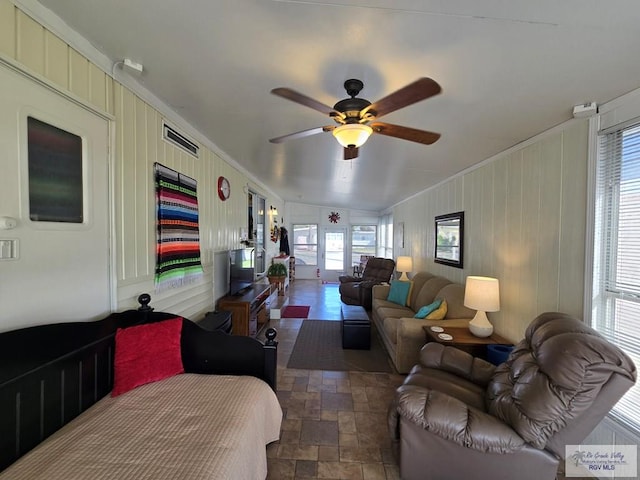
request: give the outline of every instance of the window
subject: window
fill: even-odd
[[[595,328],[625,351],[636,364],[640,365],[640,270],[640,119],[633,125],[613,128],[600,134],[596,172],[594,234],[594,250],[592,304],[592,323]],[[640,384],[636,384],[614,408],[612,415],[634,431],[640,431],[640,414],[637,407],[640,403]]]
[[[393,258],[393,218],[392,214],[388,214],[381,217],[379,222],[378,239],[378,256],[385,258]]]
[[[377,225],[353,225],[351,228],[351,249],[352,265],[360,265],[362,255],[369,256],[376,256]]]
[[[295,263],[299,265],[317,265],[318,263],[317,253],[318,249],[318,228],[317,224],[293,224],[293,235],[292,239],[293,245],[293,254],[295,258]]]

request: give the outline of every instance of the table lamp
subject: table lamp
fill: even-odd
[[[396,263],[396,270],[401,273],[399,280],[402,281],[409,281],[407,273],[412,271],[413,268],[412,263],[412,258],[408,256],[398,256]]]
[[[474,276],[468,276],[466,280],[464,303],[465,306],[477,310],[476,314],[473,319],[469,322],[469,329],[474,336],[481,337],[489,337],[493,332],[493,327],[487,317],[486,312],[494,312],[500,310],[499,288],[499,283],[498,279],[488,277]]]

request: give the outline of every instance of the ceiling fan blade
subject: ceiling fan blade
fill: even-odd
[[[321,127],[317,127],[293,133],[270,139],[269,142],[274,143],[281,143],[285,141],[294,139],[301,138],[333,130],[336,126],[325,126]]]
[[[358,147],[345,147],[344,150],[344,160],[349,160],[354,159],[358,157],[359,150]]]
[[[331,107],[298,92],[288,88],[281,87],[271,90],[272,94],[279,96],[292,101],[311,108],[322,113],[329,115],[335,115],[342,116],[342,114],[338,112]]]
[[[428,145],[437,141],[441,135],[437,133],[391,124],[379,122],[376,122],[369,124],[375,133],[393,137]]]
[[[418,102],[438,94],[442,91],[439,84],[433,80],[427,77],[422,77],[414,82],[398,90],[379,100],[362,110],[361,115],[362,119],[367,112],[374,112],[376,119],[399,109]]]

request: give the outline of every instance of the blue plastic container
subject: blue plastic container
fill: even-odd
[[[499,345],[495,345],[487,345],[487,361],[495,365],[498,365],[505,362],[507,358],[513,349],[513,346]]]

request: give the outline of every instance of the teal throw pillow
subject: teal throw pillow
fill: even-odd
[[[411,290],[412,284],[414,282],[408,281],[391,280],[390,284],[390,288],[387,300],[394,303],[404,306],[407,304],[407,299]]]
[[[442,302],[440,298],[430,304],[422,307],[418,310],[414,316],[414,318],[423,319],[427,317],[431,313],[439,308]]]

